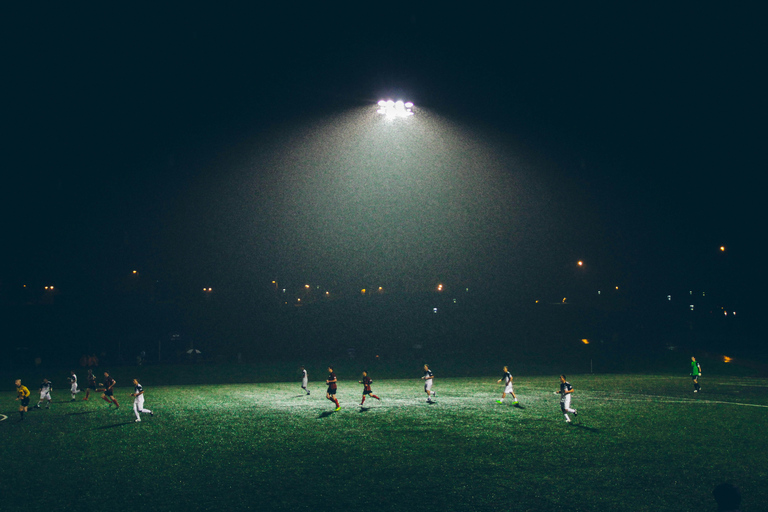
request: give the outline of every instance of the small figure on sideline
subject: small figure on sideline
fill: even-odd
[[[301,388],[305,391],[306,395],[310,395],[310,391],[308,389],[308,373],[304,366],[300,366],[301,374]]]

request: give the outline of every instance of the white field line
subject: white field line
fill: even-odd
[[[753,404],[725,401],[693,399],[674,399],[669,397],[652,395],[630,395],[625,397],[595,396],[589,396],[588,395],[578,397],[582,399],[599,401],[604,400],[633,402],[639,402],[643,401],[647,402],[664,403],[680,403],[703,404],[724,404],[751,407],[768,408],[768,405],[758,404]]]
[[[7,419],[8,417],[6,415],[0,414],[0,421],[8,420]]]

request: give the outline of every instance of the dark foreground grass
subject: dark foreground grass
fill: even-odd
[[[426,405],[420,380],[377,380],[373,388],[383,401],[366,400],[366,408],[359,407],[361,386],[345,380],[339,384],[342,410],[336,413],[318,383],[307,398],[296,383],[148,387],[146,405],[157,413],[134,424],[128,387],[117,390],[122,407],[111,411],[102,400],[69,402],[66,391],[55,392],[52,410],[34,410],[20,423],[12,393],[0,395],[7,420],[0,422],[0,510],[54,511],[59,510],[338,510],[567,510],[715,510],[711,490],[726,479],[741,486],[746,511],[762,510],[767,500],[768,453],[766,380],[731,377],[703,378],[704,392],[694,396],[688,378],[657,376],[587,375],[569,378],[575,387],[574,406],[581,412],[575,425],[566,425],[559,411],[556,378],[516,377],[520,408],[494,402],[502,390],[492,379],[442,379],[435,382],[439,403]]]

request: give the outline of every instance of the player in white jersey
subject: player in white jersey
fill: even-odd
[[[75,401],[76,399],[76,394],[80,392],[78,388],[77,379],[77,377],[74,370],[71,370],[69,379],[71,384],[71,401]]]
[[[425,381],[424,389],[427,395],[427,403],[433,403],[432,397],[436,397],[436,392],[432,391],[432,386],[434,376],[426,363],[423,368],[425,373],[421,379]]]
[[[511,394],[514,400],[513,405],[519,404],[513,389],[513,378],[511,374],[508,370],[508,366],[504,366],[503,369],[504,372],[502,378],[496,382],[501,384],[502,380],[505,384],[505,388],[500,400],[497,400],[497,403],[503,403],[504,399],[507,394]]]
[[[139,413],[147,413],[151,416],[153,416],[153,412],[150,410],[144,408],[144,392],[143,388],[137,379],[132,379],[135,387],[134,393],[131,393],[130,396],[134,397],[134,402],[133,407],[136,418],[135,422],[141,422]]]
[[[310,395],[310,391],[308,389],[308,373],[304,366],[301,366],[300,368],[302,376],[302,381],[301,379],[302,385],[301,384],[302,389],[306,392],[306,395]]]
[[[34,407],[39,409],[41,403],[45,400],[47,400],[46,409],[50,408],[51,400],[52,383],[46,378],[44,378],[41,384],[40,389],[40,398],[38,404]]]
[[[560,375],[560,390],[554,392],[561,395],[560,402],[561,410],[567,423],[571,422],[568,413],[572,413],[575,417],[578,415],[576,410],[570,407],[572,392],[573,394],[573,387],[566,379],[566,375]]]

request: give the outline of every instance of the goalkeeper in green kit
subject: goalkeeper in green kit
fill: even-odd
[[[698,379],[701,375],[701,365],[697,362],[695,357],[691,357],[691,376],[693,380],[694,388],[694,393],[700,392],[701,388]]]

